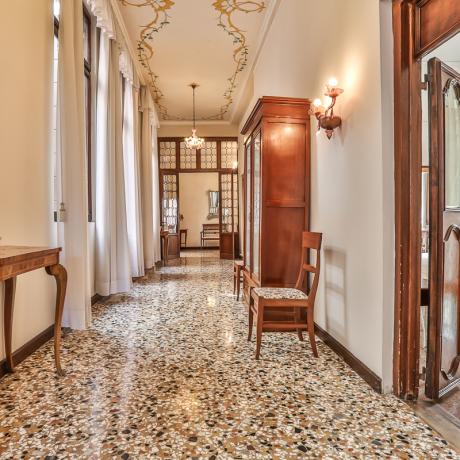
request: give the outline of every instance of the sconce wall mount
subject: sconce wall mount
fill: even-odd
[[[326,86],[326,91],[324,95],[330,98],[331,101],[327,107],[323,105],[320,99],[315,99],[309,113],[315,116],[318,121],[318,132],[322,129],[324,130],[328,139],[331,139],[334,130],[341,126],[342,122],[341,117],[334,114],[334,106],[335,106],[337,97],[343,93],[343,90],[337,86],[337,79],[331,78]]]

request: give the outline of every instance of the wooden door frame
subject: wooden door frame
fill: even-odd
[[[395,282],[393,389],[395,394],[405,399],[418,399],[419,363],[421,274],[421,173],[422,162],[421,141],[421,91],[425,86],[421,81],[421,58],[460,31],[460,15],[452,14],[453,8],[459,11],[453,0],[393,0],[394,68],[394,150],[395,186]]]

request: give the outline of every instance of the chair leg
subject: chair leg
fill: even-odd
[[[233,276],[234,274],[233,285],[233,293],[235,296],[236,288],[236,278],[237,274],[236,272],[236,268],[234,268],[234,272]]]
[[[236,295],[237,293],[236,299],[239,300],[240,292],[241,281],[240,276],[240,272],[238,269],[237,273],[236,284]]]
[[[296,308],[295,311],[295,320],[298,324],[300,322],[301,318],[301,312],[299,308]],[[304,338],[301,329],[297,329],[297,334],[300,341],[304,341]]]
[[[261,343],[262,337],[262,330],[264,314],[264,309],[263,305],[258,304],[257,307],[257,319],[256,340],[256,357],[255,355],[256,360],[258,360],[260,356]]]
[[[249,320],[248,337],[248,341],[251,341],[253,328],[253,324],[254,314],[251,307],[249,309]]]
[[[312,350],[315,357],[318,358],[318,353],[316,343],[314,327],[314,320],[313,309],[308,307],[307,312],[307,324],[309,337],[311,344]]]

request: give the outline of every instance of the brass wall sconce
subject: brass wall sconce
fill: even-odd
[[[341,117],[334,115],[334,107],[338,96],[343,93],[344,90],[338,87],[338,83],[335,78],[331,78],[326,85],[326,91],[324,95],[329,97],[331,100],[329,106],[324,105],[320,99],[315,99],[311,108],[310,109],[310,114],[315,116],[318,121],[318,131],[324,129],[328,139],[331,139],[334,129],[335,129],[341,126],[342,121]]]

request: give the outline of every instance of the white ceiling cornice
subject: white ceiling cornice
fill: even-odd
[[[196,125],[199,126],[205,126],[214,125],[227,126],[233,124],[228,120],[196,120]],[[187,126],[191,125],[192,121],[190,120],[161,120],[161,126]]]
[[[145,81],[137,55],[135,52],[135,47],[134,47],[126,26],[124,19],[118,4],[118,0],[111,0],[111,5],[117,21],[120,28],[122,32],[123,36],[134,66],[137,75],[141,84],[145,86]]]
[[[249,67],[249,71],[245,74],[244,80],[240,83],[241,89],[237,98],[232,107],[230,117],[230,122],[233,123],[239,121],[234,119],[236,114],[239,112],[240,105],[245,102],[244,100],[244,96],[246,92],[246,87],[252,78],[253,71],[258,61],[263,46],[277,11],[282,0],[272,0],[269,5],[262,25],[254,51],[252,59]]]

